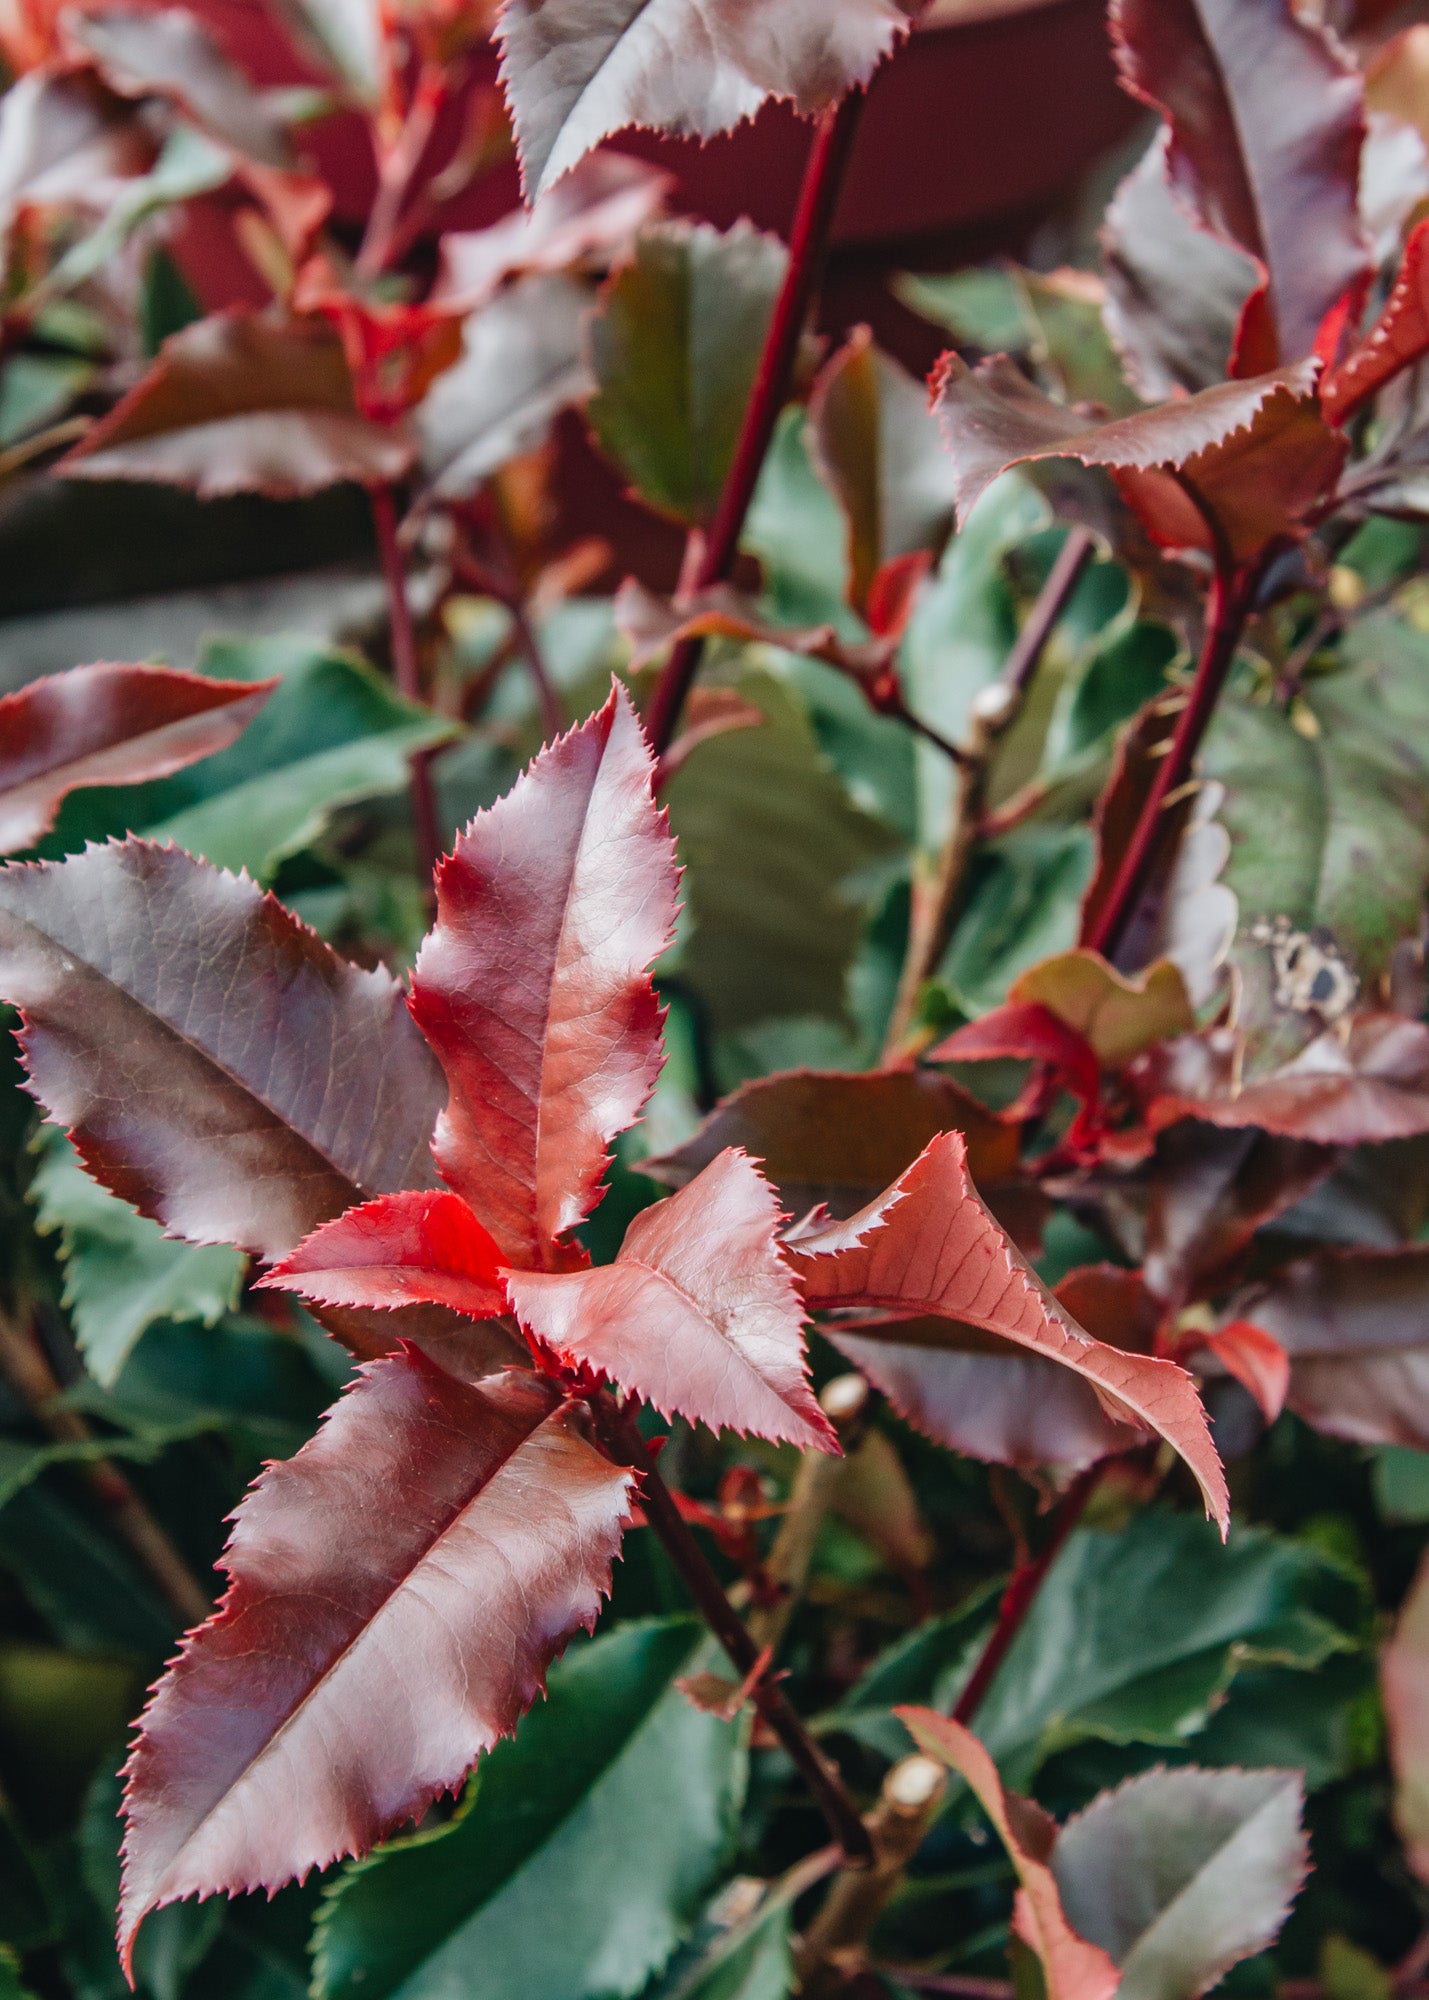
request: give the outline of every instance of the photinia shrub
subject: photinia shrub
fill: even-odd
[[[0,1993],[350,2000],[871,2000],[1418,1994],[1429,1954],[1429,1031],[1429,599],[1425,593],[1429,28],[1369,0],[1111,0],[1110,52],[1142,122],[1093,224],[1070,207],[1039,234],[1036,263],[896,275],[898,355],[819,299],[842,188],[868,164],[864,100],[969,32],[958,11],[891,0],[505,0],[503,5],[23,6],[0,19],[11,84],[0,100],[0,455],[13,549],[58,542],[87,582],[17,581],[0,641],[0,986],[15,1031],[0,1088]],[[811,122],[789,238],[690,217],[676,178],[620,137],[732,133],[773,99]],[[80,664],[74,597],[114,658]]]

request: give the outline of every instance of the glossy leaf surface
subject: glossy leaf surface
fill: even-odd
[[[727,1846],[743,1773],[742,1730],[698,1712],[672,1684],[702,1653],[698,1627],[683,1619],[633,1621],[573,1652],[552,1670],[545,1699],[524,1720],[513,1743],[499,1745],[484,1759],[455,1822],[395,1844],[343,1874],[329,1893],[319,1922],[315,1989],[323,2000],[374,1999],[435,2000],[457,1981],[473,2000],[504,2000],[515,1989],[534,2000],[570,2000],[577,1994],[631,1995],[663,1964],[682,1937]]]
[[[541,1688],[546,1668],[574,1631],[594,1624],[627,1513],[633,1476],[600,1456],[549,1387],[512,1373],[473,1389],[410,1354],[369,1365],[296,1460],[269,1468],[239,1512],[226,1560],[231,1585],[215,1617],[193,1634],[151,1699],[129,1767],[121,1940],[127,1952],[146,1912],[181,1897],[268,1886],[369,1846],[459,1782],[479,1754],[509,1732]]]
[[[595,1205],[610,1141],[637,1118],[661,1066],[660,1014],[647,969],[668,943],[675,913],[677,870],[664,816],[652,803],[650,752],[626,694],[616,689],[598,715],[544,750],[507,796],[471,822],[437,872],[437,921],[419,956],[413,978],[411,1010],[446,1072],[449,1096],[432,1144],[439,1168],[515,1265],[537,1269],[558,1259],[558,1243]]]
[[[838,1446],[810,1388],[799,1295],[775,1240],[781,1214],[776,1195],[744,1152],[728,1148],[681,1190],[636,1216],[612,1265],[562,1274],[510,1273],[507,1284],[521,1322],[566,1360],[586,1364],[671,1416],[829,1451]]]
[[[1343,422],[1353,411],[1429,348],[1429,226],[1421,220],[1410,234],[1388,301],[1368,333],[1327,376],[1320,391],[1325,414],[1331,422]]]
[[[811,1307],[865,1306],[935,1315],[969,1323],[1070,1369],[1094,1385],[1108,1409],[1124,1422],[1154,1430],[1172,1444],[1193,1469],[1212,1516],[1224,1526],[1229,1511],[1224,1479],[1193,1384],[1175,1364],[1118,1351],[1089,1338],[1036,1279],[974,1193],[965,1170],[965,1148],[955,1133],[934,1141],[896,1184],[858,1217],[797,1241],[790,1251]]]
[[[48,828],[63,797],[76,787],[138,783],[159,778],[230,745],[263,706],[276,683],[226,682],[157,667],[100,663],[41,678],[0,699],[0,853],[32,847]]]
[[[460,1197],[450,1193],[414,1191],[386,1196],[353,1208],[314,1231],[259,1282],[265,1287],[291,1290],[322,1304],[394,1308],[413,1303],[437,1303],[481,1319],[499,1314],[508,1307],[502,1280],[504,1265],[495,1242]]]

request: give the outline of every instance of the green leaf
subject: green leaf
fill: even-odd
[[[1031,337],[1024,310],[1023,297],[1011,269],[1004,265],[990,265],[947,274],[898,274],[893,283],[894,292],[908,308],[950,332],[959,345],[975,346],[990,352],[1025,349]]]
[[[40,1479],[20,1489],[0,1514],[0,1572],[9,1572],[32,1607],[60,1642],[81,1651],[135,1653],[158,1661],[174,1637],[174,1614],[95,1510]],[[125,1713],[110,1725],[117,1732],[133,1709],[126,1702]]]
[[[458,1814],[449,1825],[391,1844],[363,1863],[347,1867],[327,1897],[318,1930],[314,1990],[324,2000],[361,1995],[366,2000],[512,2000],[608,2000],[633,1994],[670,1959],[727,1848],[742,1787],[743,1753],[740,1730],[696,1710],[670,1682],[699,1663],[699,1628],[680,1619],[631,1623],[574,1651],[551,1673],[547,1701],[528,1712],[515,1739],[500,1745],[483,1762]]]
[[[1398,1523],[1418,1524],[1429,1521],[1429,1453],[1402,1446],[1381,1447],[1374,1455],[1373,1483],[1376,1505],[1386,1519]]]
[[[666,795],[686,874],[683,888],[693,931],[679,954],[680,979],[696,992],[716,1030],[737,1029],[772,1016],[846,1017],[846,978],[864,925],[866,896],[856,878],[889,859],[898,845],[892,832],[855,805],[820,751],[807,720],[787,685],[769,673],[751,668],[736,681],[739,693],[769,718],[765,726],[732,732],[703,743],[671,781]]]
[[[792,1949],[792,1895],[776,1889],[764,1893],[751,1913],[740,1910],[745,1893],[759,1887],[745,1877],[730,1884],[709,1908],[688,1947],[677,1956],[664,1975],[642,1996],[642,2000],[786,2000],[795,1988]]]
[[[84,842],[134,830],[176,844],[224,868],[269,880],[281,861],[317,839],[339,806],[405,787],[411,753],[459,734],[457,726],[402,700],[362,660],[299,637],[217,641],[206,648],[200,670],[219,678],[254,681],[277,675],[282,682],[250,729],[229,749],[154,785],[72,795],[44,849],[48,855],[73,851]]]
[[[33,1996],[22,1980],[20,1963],[16,1954],[6,1946],[0,1944],[0,2000],[33,2000]]]
[[[90,384],[96,371],[93,364],[84,358],[46,354],[36,355],[22,353],[10,357],[0,373],[0,448],[6,448],[61,418],[79,394]]]
[[[52,1941],[55,1927],[38,1864],[7,1805],[0,1802],[0,1936],[18,1950],[28,1950]],[[0,1981],[0,1995],[5,1991]]]
[[[591,357],[598,387],[587,413],[596,438],[649,505],[691,525],[710,521],[731,464],[768,324],[788,259],[782,243],[742,221],[726,233],[707,225],[674,222],[648,227],[637,238],[634,258],[609,280],[590,332]]]
[[[923,1703],[941,1709],[949,1709],[989,1634],[1003,1584],[999,1579],[972,1593],[969,1600],[953,1611],[925,1623],[883,1651],[838,1704],[818,1721],[819,1731],[848,1733],[894,1762],[907,1753],[907,1730],[891,1712],[896,1705]]]
[[[816,472],[808,448],[808,422],[802,408],[782,412],[747,518],[741,545],[764,566],[765,600],[776,621],[793,627],[829,624],[845,639],[863,638],[866,630],[846,602],[847,552],[840,507]]]
[[[1001,1002],[1012,980],[1033,965],[1073,947],[1078,938],[1080,901],[1094,861],[1090,832],[1085,828],[1032,827],[1019,829],[989,847],[979,859],[966,907],[938,975],[952,987],[964,1011],[973,1018]]]
[[[140,1336],[157,1320],[195,1320],[210,1327],[235,1306],[247,1262],[243,1254],[226,1246],[199,1247],[165,1236],[160,1228],[86,1174],[61,1128],[44,1124],[36,1137],[42,1160],[30,1184],[37,1211],[36,1228],[43,1234],[58,1231],[65,1272],[63,1299],[89,1370],[104,1386],[111,1386]]]

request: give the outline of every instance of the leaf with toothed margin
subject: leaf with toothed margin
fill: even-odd
[[[673,934],[678,874],[665,816],[652,801],[652,756],[627,695],[618,685],[597,715],[544,749],[507,795],[471,822],[437,873],[437,923],[420,950],[412,981],[411,1011],[446,1072],[450,1097],[436,1124],[433,1149],[442,1178],[466,1201],[510,1262],[524,1268],[559,1267],[568,1255],[559,1240],[595,1206],[611,1140],[637,1118],[662,1066],[661,1012],[647,971]]]
[[[1181,1455],[1199,1482],[1209,1513],[1225,1531],[1230,1511],[1225,1479],[1192,1378],[1173,1363],[1109,1346],[1089,1336],[1035,1276],[977,1196],[966,1171],[966,1146],[958,1133],[947,1133],[932,1141],[919,1158],[884,1194],[849,1221],[797,1231],[787,1248],[811,1309],[865,1308],[946,1317],[984,1330],[1068,1368],[1091,1384],[1104,1408],[1120,1421],[1159,1433]]]
[[[409,1350],[367,1366],[295,1459],[269,1467],[238,1511],[225,1563],[231,1582],[217,1613],[189,1637],[148,1703],[129,1764],[120,1941],[127,1964],[138,1925],[149,1911],[182,1898],[273,1887],[348,1854],[360,1854],[459,1784],[479,1755],[509,1733],[541,1688],[548,1665],[576,1630],[593,1626],[626,1522],[636,1476],[601,1456],[552,1385],[516,1371],[465,1386]]]
[[[418,1302],[441,1304],[479,1319],[505,1313],[508,1303],[502,1282],[503,1262],[495,1242],[460,1198],[448,1192],[411,1191],[380,1197],[320,1226],[258,1282],[259,1288],[288,1290],[322,1304],[391,1309]]]
[[[789,100],[804,114],[822,109],[868,78],[908,26],[909,9],[896,0],[507,0],[497,29],[503,48],[502,71],[529,198],[546,191],[607,136],[632,124],[707,138],[751,119],[770,96]]]
[[[592,1366],[667,1415],[834,1452],[838,1444],[810,1389],[798,1292],[776,1242],[780,1213],[775,1193],[746,1154],[733,1147],[722,1153],[682,1190],[635,1217],[613,1265],[567,1274],[510,1273],[506,1282],[520,1321],[568,1361]]]

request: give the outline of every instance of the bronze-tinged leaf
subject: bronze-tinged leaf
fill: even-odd
[[[349,965],[252,881],[217,870],[179,850],[130,839],[52,863],[11,865],[0,871],[0,993],[23,1011],[22,1047],[33,1090],[50,1115],[69,1129],[87,1167],[112,1190],[173,1232],[197,1243],[233,1243],[268,1260],[282,1256],[314,1227],[368,1196],[434,1181],[427,1145],[442,1093],[440,1073],[407,1016],[402,989],[386,972]]]
[[[1345,294],[1367,282],[1370,258],[1358,211],[1360,154],[1365,130],[1362,78],[1326,31],[1299,15],[1291,0],[1113,0],[1110,16],[1118,65],[1127,89],[1166,116],[1170,129],[1168,164],[1171,188],[1206,227],[1260,260],[1268,276],[1267,313],[1273,344],[1266,365],[1310,354],[1322,321]]]
[[[1293,1262],[1234,1299],[1228,1319],[1250,1321],[1280,1344],[1291,1362],[1286,1405],[1318,1430],[1361,1444],[1394,1444],[1429,1451],[1429,1248],[1414,1246],[1405,1249],[1324,1251]]]
[[[508,1261],[523,1268],[561,1268],[560,1239],[583,1220],[597,1201],[610,1141],[636,1119],[662,1066],[661,1015],[647,969],[670,942],[676,908],[677,870],[665,815],[652,802],[652,756],[627,695],[617,686],[599,714],[544,749],[506,797],[474,819],[437,870],[437,923],[421,948],[412,981],[412,1012],[446,1072],[449,1094],[432,1146],[442,1176],[496,1239]]]
[[[1347,1033],[1327,1028],[1287,1065],[1238,1089],[1205,1095],[1169,1094],[1155,1098],[1146,1113],[1153,1130],[1188,1116],[1228,1129],[1248,1127],[1329,1146],[1385,1142],[1429,1131],[1429,1026],[1392,1012],[1370,1011],[1351,1017]]]
[[[481,1320],[509,1310],[503,1282],[504,1261],[494,1241],[459,1196],[443,1191],[411,1191],[383,1196],[352,1209],[316,1230],[258,1282],[261,1288],[289,1290],[321,1304],[392,1309],[415,1303],[439,1304]]]
[[[1062,456],[1108,468],[1155,541],[1163,546],[1210,549],[1211,541],[1202,506],[1214,516],[1236,561],[1250,560],[1277,536],[1296,532],[1303,513],[1338,477],[1348,442],[1323,422],[1314,391],[1319,364],[1313,359],[1105,422],[1054,402],[1029,382],[1006,356],[995,356],[972,369],[951,353],[940,364],[935,384],[939,417],[956,466],[959,515],[963,519],[992,480],[1009,466]],[[1182,478],[1194,485],[1200,504],[1191,498]]]
[[[31,847],[51,825],[60,802],[78,787],[137,783],[161,778],[232,744],[262,707],[278,681],[229,682],[155,666],[103,662],[75,668],[37,680],[0,699],[0,854]]]
[[[959,1723],[926,1707],[900,1706],[893,1708],[922,1751],[962,1775],[992,1823],[1016,1871],[1020,1885],[1014,1910],[1013,1931],[1038,1957],[1048,2000],[1111,2000],[1120,1983],[1120,1971],[1105,1950],[1078,1935],[1068,1922],[1050,1863],[1058,1832],[1056,1824],[1036,1802],[1005,1790],[992,1758],[980,1741]]]
[[[1041,1003],[1087,1040],[1101,1065],[1116,1070],[1164,1039],[1190,1031],[1195,1024],[1181,972],[1165,958],[1132,977],[1118,972],[1102,955],[1083,946],[1034,965],[1016,979],[1008,990],[1009,1003]]]
[[[1421,1882],[1429,1882],[1429,1558],[1426,1554],[1401,1609],[1395,1631],[1381,1657],[1381,1681],[1390,1762],[1394,1777],[1393,1817],[1410,1867]]]
[[[821,109],[867,78],[908,26],[908,13],[898,0],[669,0],[653,9],[646,0],[507,0],[497,29],[503,46],[502,75],[513,117],[527,195],[543,194],[607,136],[633,124],[707,139],[752,117],[769,97],[788,99],[804,114]]]
[[[1016,1175],[1019,1157],[1018,1133],[952,1082],[929,1071],[909,1067],[868,1073],[802,1070],[775,1073],[744,1084],[714,1110],[690,1139],[666,1154],[640,1162],[640,1171],[670,1187],[683,1187],[727,1146],[741,1146],[760,1159],[785,1208],[798,1217],[822,1203],[836,1219],[853,1215],[898,1177],[940,1132],[959,1130],[966,1142],[968,1170],[982,1192]]]
[[[289,320],[234,310],[196,322],[166,340],[148,374],[60,462],[58,470],[68,477],[151,481],[188,487],[202,497],[256,491],[273,498],[297,498],[342,482],[387,483],[406,476],[415,452],[407,433],[371,422],[359,414],[340,337],[321,320]]]
[[[1395,376],[1429,350],[1429,220],[1423,220],[1411,231],[1390,296],[1372,329],[1326,377],[1321,388],[1322,409],[1330,423],[1343,423],[1356,409]]]
[[[1208,1511],[1225,1531],[1229,1504],[1222,1471],[1192,1379],[1174,1363],[1116,1349],[1091,1338],[1041,1284],[978,1198],[967,1176],[963,1141],[947,1133],[934,1141],[907,1172],[874,1203],[849,1221],[800,1231],[790,1243],[790,1258],[804,1286],[807,1305],[824,1311],[854,1307],[945,1317],[977,1327],[1071,1370],[1092,1384],[1108,1413],[1121,1422],[1157,1432],[1182,1455],[1201,1487]]]
[[[506,1282],[520,1321],[565,1360],[591,1367],[669,1416],[837,1453],[838,1439],[810,1389],[800,1296],[776,1241],[782,1215],[774,1192],[745,1152],[726,1149],[681,1191],[642,1211],[631,1224],[613,1265],[569,1273],[510,1273]]]
[[[120,1941],[127,1964],[139,1922],[151,1910],[184,1897],[267,1888],[370,1846],[459,1784],[479,1755],[512,1729],[542,1687],[547,1667],[576,1630],[593,1626],[627,1520],[635,1475],[603,1458],[552,1385],[514,1371],[469,1387],[409,1351],[367,1366],[295,1459],[269,1467],[240,1507],[224,1564],[231,1583],[215,1615],[191,1635],[150,1699],[129,1764]]]

